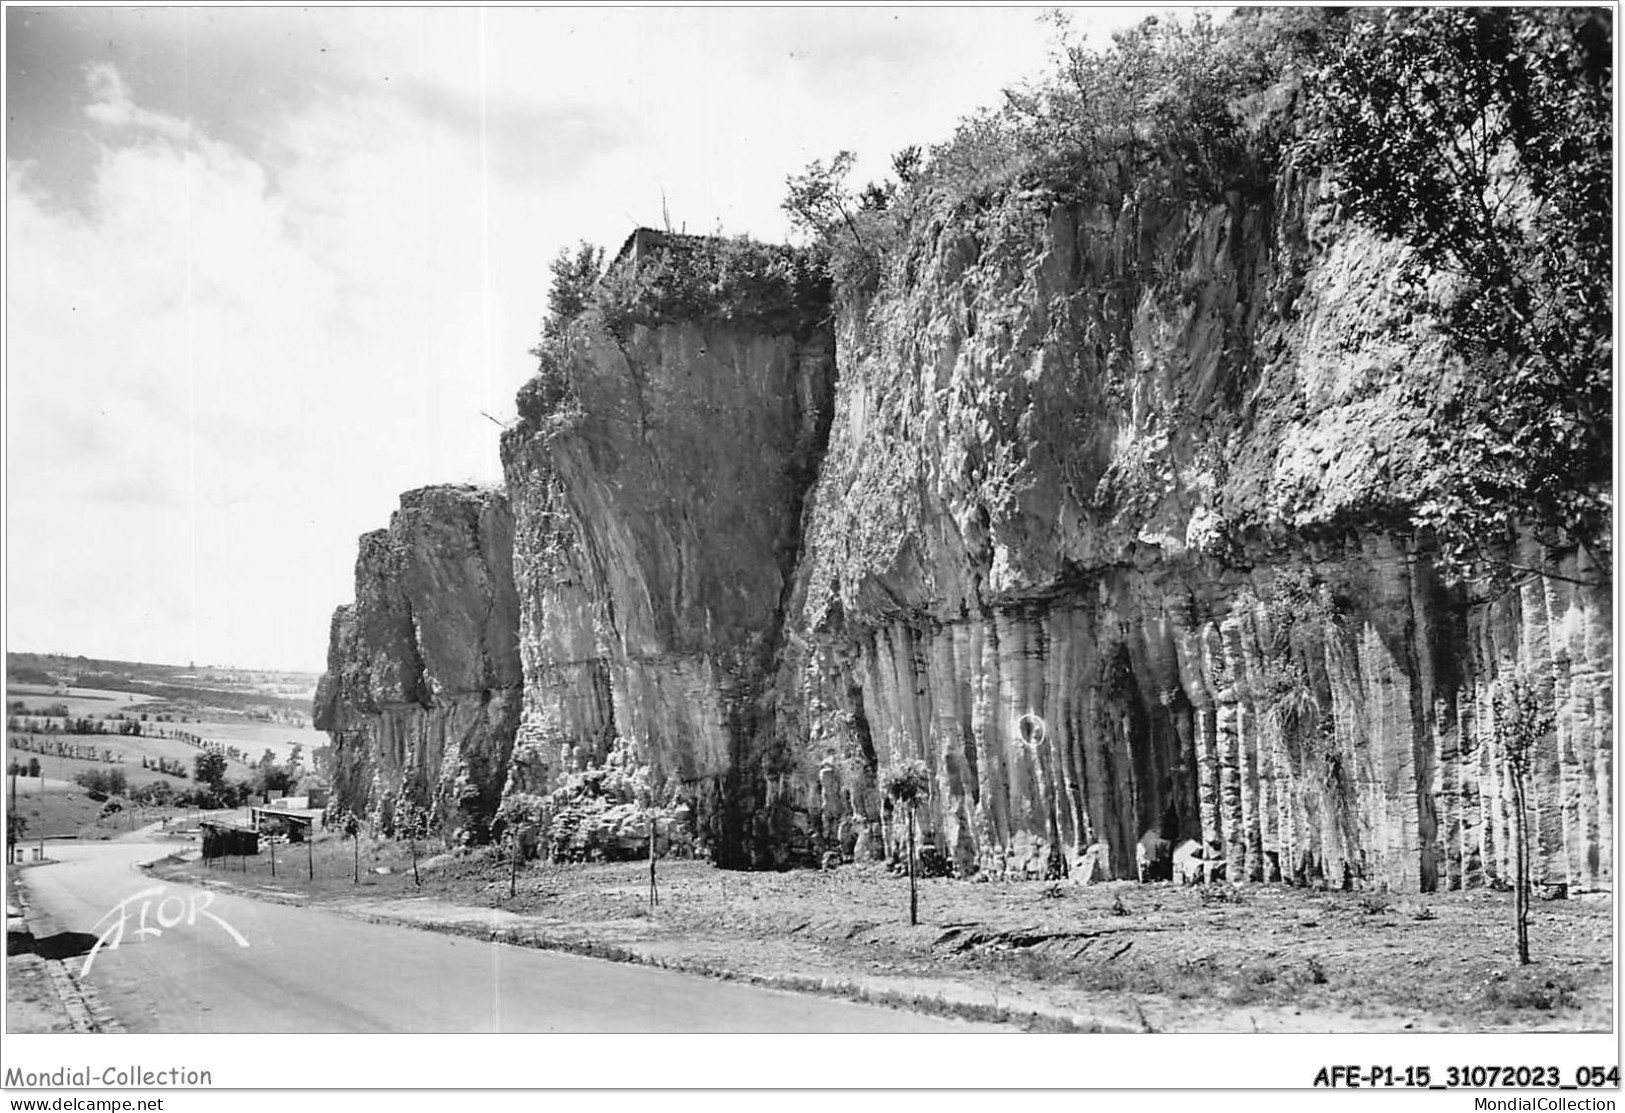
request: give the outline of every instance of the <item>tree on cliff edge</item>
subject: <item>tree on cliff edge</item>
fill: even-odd
[[[565,406],[570,394],[564,350],[564,337],[570,323],[592,303],[593,293],[603,273],[604,249],[582,240],[575,250],[562,249],[550,264],[551,276],[547,312],[542,324],[540,341],[530,354],[538,360],[537,373],[521,387],[516,397],[516,407],[523,420],[537,423],[558,412]]]
[[[1503,554],[1521,526],[1531,526],[1546,545],[1585,545],[1606,570],[1610,545],[1612,448],[1612,13],[1604,8],[1409,8],[1366,11],[1353,18],[1347,39],[1310,83],[1314,93],[1305,152],[1332,171],[1339,203],[1356,218],[1410,247],[1413,262],[1398,280],[1415,307],[1437,320],[1468,366],[1460,381],[1443,384],[1432,378],[1417,387],[1417,403],[1432,410],[1424,429],[1434,474],[1429,497],[1416,508],[1417,523],[1436,532],[1446,555],[1464,566],[1508,567]]]
[[[574,318],[582,313],[590,303],[593,290],[603,273],[605,250],[584,240],[573,250],[561,249],[550,264],[551,278],[548,297],[548,310],[542,329],[544,338],[560,336]]]
[[[851,151],[841,150],[827,164],[820,160],[811,161],[800,174],[786,177],[786,195],[780,206],[792,225],[823,258],[825,267],[836,286],[849,292],[872,291],[878,286],[887,255],[896,247],[898,227],[892,208],[901,190],[917,177],[923,157],[919,146],[909,146],[891,156],[894,181],[871,182],[856,190],[847,181],[858,157]]]

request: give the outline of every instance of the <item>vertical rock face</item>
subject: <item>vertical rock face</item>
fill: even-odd
[[[1507,765],[1499,752],[1490,698],[1498,679],[1521,670],[1550,695],[1558,726],[1539,746],[1530,778],[1537,880],[1586,889],[1611,878],[1610,593],[1583,553],[1528,549],[1509,563],[1524,570],[1489,588],[1446,588],[1403,521],[1429,480],[1411,448],[1435,378],[1462,373],[1425,321],[1412,319],[1385,282],[1398,260],[1393,246],[1332,222],[1307,187],[1288,186],[1270,200],[1174,203],[1150,190],[1088,205],[1017,192],[974,210],[919,218],[878,299],[843,316],[836,418],[803,553],[808,637],[823,646],[824,675],[808,685],[807,766],[832,765],[871,820],[886,818],[872,790],[877,767],[922,759],[936,778],[925,820],[931,840],[965,870],[1045,863],[1056,849],[1108,876],[1134,877],[1142,834],[1206,842],[1235,879],[1314,879],[1416,890],[1505,879],[1510,869]],[[816,815],[828,790],[807,778],[799,806]]]
[[[1440,587],[1428,563],[1389,538],[1372,536],[1244,572],[1196,561],[1162,572],[1102,571],[1085,597],[997,604],[958,619],[902,618],[859,632],[846,719],[864,721],[870,770],[893,761],[921,758],[935,775],[926,833],[965,870],[1044,862],[1057,843],[1078,862],[1092,846],[1113,876],[1136,877],[1136,842],[1148,830],[1172,841],[1197,838],[1221,850],[1233,880],[1357,881],[1405,890],[1472,885],[1510,876],[1510,789],[1488,710],[1496,678],[1520,669],[1550,679],[1558,729],[1537,754],[1531,788],[1537,880],[1578,890],[1605,886],[1611,876],[1607,599],[1549,577],[1494,602],[1473,603]],[[1021,718],[1042,716],[1046,735],[1035,746],[1022,739]],[[855,746],[844,762],[847,777],[866,778]],[[1590,570],[1565,563],[1559,575]]]
[[[513,522],[497,496],[464,491],[408,495],[389,531],[363,539],[355,606],[339,609],[318,715],[338,741],[340,797],[374,810],[412,793],[474,830],[502,793],[547,795],[563,777],[632,751],[662,796],[682,795],[719,864],[756,867],[897,849],[904,834],[877,786],[891,763],[924,761],[933,785],[918,814],[929,844],[962,871],[1052,872],[1060,861],[1093,878],[1166,873],[1166,846],[1194,839],[1235,879],[1423,889],[1498,884],[1512,872],[1512,787],[1495,693],[1515,676],[1532,682],[1555,727],[1536,743],[1527,779],[1535,881],[1576,891],[1612,883],[1611,582],[1586,552],[1523,541],[1489,580],[1449,582],[1408,521],[1436,483],[1417,447],[1439,382],[1466,374],[1442,337],[1391,288],[1400,249],[1338,220],[1312,182],[1283,181],[1270,196],[1209,196],[1164,179],[1093,199],[1024,190],[910,211],[877,290],[830,309],[826,292],[762,298],[717,255],[673,265],[663,236],[636,236],[607,280],[612,294],[575,321],[502,450]]]
[[[517,642],[518,602],[513,583],[513,521],[503,494],[470,487],[432,487],[405,493],[388,529],[363,536],[357,561],[355,603],[337,609],[332,624],[328,668],[316,693],[315,722],[333,738],[334,797],[337,803],[389,828],[397,805],[405,800],[428,810],[432,824],[449,835],[463,830],[479,838],[500,800],[523,695]]]
[[[787,839],[774,836],[766,788],[793,758],[776,728],[775,673],[800,542],[802,505],[823,449],[830,414],[834,348],[830,329],[753,319],[609,324],[594,310],[573,324],[566,356],[569,396],[555,412],[523,422],[504,438],[504,461],[517,524],[516,562],[526,694],[509,791],[546,792],[561,774],[602,762],[616,736],[632,741],[662,792],[682,794],[694,803],[701,838],[724,865],[766,865]]]

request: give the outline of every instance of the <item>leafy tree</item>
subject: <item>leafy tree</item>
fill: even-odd
[[[343,809],[337,817],[337,824],[344,837],[350,837],[353,843],[354,863],[353,883],[359,886],[359,835],[361,828],[361,822],[358,816],[350,809]]]
[[[132,802],[144,807],[161,807],[174,802],[175,797],[174,788],[166,781],[157,780],[138,786],[131,790],[130,795]]]
[[[537,374],[520,387],[516,397],[516,408],[522,420],[535,424],[566,409],[571,396],[564,349],[564,337],[570,323],[592,303],[595,288],[603,274],[605,249],[582,240],[574,250],[561,249],[550,264],[551,280],[540,342],[530,353],[538,362]]]
[[[786,197],[780,204],[795,228],[828,255],[829,275],[838,286],[849,291],[870,291],[878,284],[884,258],[896,240],[896,220],[890,211],[899,193],[896,182],[869,183],[856,193],[847,181],[858,157],[850,150],[841,150],[828,163],[815,159],[799,174],[786,177]],[[893,156],[893,167],[898,176],[910,180],[917,174],[920,160],[919,147],[909,147]]]
[[[504,798],[492,823],[492,832],[508,852],[510,868],[510,897],[516,896],[518,867],[525,854],[525,832],[527,828],[532,830],[546,826],[549,809],[548,800],[544,797],[526,793],[517,793]]]
[[[90,769],[81,771],[75,775],[74,781],[85,788],[93,800],[100,800],[112,796],[124,795],[127,791],[127,781],[123,769],[102,770]]]
[[[421,879],[418,866],[418,842],[428,835],[428,813],[421,807],[412,801],[403,799],[396,806],[394,817],[395,836],[408,840],[412,863],[415,886],[421,887]]]
[[[279,764],[272,749],[266,749],[257,763],[253,782],[253,790],[264,794],[283,795],[291,791],[296,782],[297,768],[295,761],[296,754],[290,758],[287,764]]]
[[[215,750],[204,750],[198,754],[194,760],[194,768],[195,778],[198,783],[218,792],[223,786],[227,768],[227,761],[224,755]]]
[[[1070,38],[1062,18],[1061,78],[1034,95],[1009,94],[1010,107],[1031,131],[1026,142],[1038,149],[1092,161],[1109,152],[1133,172],[1143,170],[1147,161],[1170,165],[1169,152],[1203,163],[1240,165],[1240,125],[1233,102],[1269,83],[1255,41],[1242,46],[1206,13],[1200,11],[1188,20],[1150,16],[1134,27],[1114,34],[1111,48],[1102,51]]]
[[[1611,517],[1612,193],[1612,12],[1605,8],[1372,8],[1356,16],[1344,45],[1313,81],[1314,111],[1306,149],[1331,167],[1345,209],[1411,249],[1413,263],[1404,277],[1416,306],[1434,315],[1470,366],[1462,381],[1450,383],[1426,434],[1436,477],[1434,495],[1417,509],[1418,524],[1433,528],[1458,566],[1505,563],[1496,555],[1525,523],[1548,545],[1580,544],[1595,551],[1606,568]]]
[[[918,177],[923,164],[923,151],[918,144],[908,146],[893,154],[891,161],[893,174],[903,186],[909,186]]]
[[[842,227],[861,244],[863,237],[852,216],[858,210],[858,200],[845,182],[857,159],[854,152],[842,149],[826,164],[821,160],[815,160],[807,165],[801,174],[786,177],[787,195],[781,206],[790,217],[793,225],[820,239],[831,239]]]
[[[549,286],[547,315],[543,325],[543,337],[560,337],[571,321],[584,312],[591,302],[593,290],[603,273],[605,250],[584,240],[573,250],[561,249],[550,264],[551,281]]]
[[[917,925],[917,878],[915,840],[915,819],[918,800],[929,793],[930,779],[929,774],[923,762],[916,760],[892,765],[882,774],[881,787],[884,794],[905,811],[908,837],[907,859],[910,893],[910,906],[909,913],[911,926]]]
[[[1116,33],[1103,50],[1075,34],[1064,11],[1047,17],[1056,25],[1055,72],[1046,78],[1005,91],[1004,105],[965,118],[947,142],[934,146],[912,180],[954,198],[990,194],[1016,183],[1047,188],[1062,196],[1109,199],[1129,193],[1200,191],[1210,196],[1233,188],[1254,194],[1274,188],[1274,169],[1285,147],[1298,75],[1336,37],[1342,17],[1333,10],[1243,9],[1219,24],[1200,11],[1189,18],[1149,17],[1136,26]]]
[[[1516,936],[1520,964],[1530,964],[1528,928],[1529,918],[1530,858],[1526,793],[1529,774],[1537,745],[1553,729],[1555,720],[1527,675],[1520,671],[1498,680],[1492,691],[1493,739],[1506,764],[1513,793],[1514,831],[1514,872]]]
[[[268,766],[262,765],[257,769],[252,783],[254,791],[276,795],[285,795],[293,789],[296,783],[296,770],[290,766],[273,763]]]

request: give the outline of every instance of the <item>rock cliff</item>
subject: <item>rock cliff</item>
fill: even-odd
[[[558,763],[598,761],[616,734],[632,739],[661,774],[698,798],[720,862],[757,865],[854,847],[865,828],[896,847],[877,772],[894,761],[923,759],[935,781],[921,819],[929,841],[960,868],[1042,873],[1057,858],[1089,876],[1137,876],[1142,842],[1199,840],[1225,859],[1229,876],[1428,889],[1504,879],[1510,866],[1509,789],[1490,710],[1497,680],[1520,670],[1535,678],[1558,717],[1531,770],[1538,880],[1579,890],[1611,877],[1610,596],[1583,553],[1524,548],[1516,578],[1470,588],[1446,583],[1405,520],[1430,479],[1413,447],[1432,379],[1462,373],[1443,339],[1390,288],[1400,248],[1338,221],[1309,181],[1263,197],[1202,199],[1150,188],[1083,203],[1033,189],[915,218],[878,294],[840,307],[833,420],[824,445],[823,400],[835,378],[826,335],[800,340],[698,321],[665,320],[617,337],[589,313],[571,335],[572,413],[506,442],[510,489],[518,509],[527,700],[519,781],[544,785]]]
[[[1611,579],[1583,548],[1522,539],[1485,579],[1448,577],[1412,515],[1440,481],[1420,450],[1439,385],[1472,372],[1394,281],[1405,249],[1343,219],[1319,179],[1283,176],[1268,188],[1213,190],[1170,174],[1085,191],[1031,186],[914,197],[872,285],[831,300],[827,287],[785,280],[799,261],[720,249],[640,232],[603,281],[606,294],[570,325],[502,442],[512,521],[498,495],[436,490],[407,496],[389,531],[363,538],[355,605],[338,613],[318,717],[339,743],[338,793],[375,810],[407,792],[476,832],[502,792],[546,797],[564,777],[634,753],[658,796],[690,805],[700,843],[725,867],[760,867],[899,851],[902,821],[877,788],[887,766],[923,761],[932,779],[918,822],[943,868],[1090,879],[1168,875],[1171,847],[1196,842],[1234,879],[1425,890],[1504,883],[1511,875],[1509,727],[1495,697],[1515,678],[1531,684],[1554,724],[1536,741],[1527,777],[1536,883],[1571,891],[1608,887],[1612,878]]]
[[[794,314],[673,312],[658,306],[611,320],[595,309],[571,325],[562,371],[569,382],[550,411],[531,414],[503,438],[504,462],[517,525],[516,569],[526,691],[511,790],[545,794],[563,774],[602,763],[617,736],[632,741],[658,791],[692,804],[701,840],[724,865],[763,865],[782,860],[789,831],[768,831],[767,788],[781,778],[794,746],[778,729],[776,673],[800,548],[802,502],[816,475],[830,420],[835,354],[826,296],[815,288]],[[655,260],[622,259],[621,267],[647,267],[666,257],[667,238],[645,233],[630,244]]]
[[[354,603],[337,609],[332,622],[328,667],[315,696],[315,726],[331,736],[334,801],[389,831],[402,800],[427,810],[435,830],[481,838],[500,800],[523,696],[517,640],[518,602],[513,583],[513,524],[506,498],[499,492],[468,487],[429,487],[404,494],[388,528],[361,537]]]
[[[1511,563],[1525,571],[1487,588],[1447,587],[1404,515],[1430,481],[1413,449],[1433,378],[1461,373],[1440,337],[1389,288],[1400,249],[1335,220],[1313,183],[1289,184],[1268,198],[1171,201],[1153,188],[1086,203],[1017,190],[992,205],[922,219],[880,300],[843,315],[836,420],[809,527],[805,624],[840,674],[825,720],[809,728],[847,781],[870,787],[875,766],[922,759],[936,778],[924,821],[931,839],[962,868],[1042,870],[1054,849],[1092,876],[1135,876],[1140,842],[1198,840],[1224,857],[1230,878],[1370,883],[1409,891],[1505,879],[1510,871],[1509,786],[1490,711],[1496,681],[1523,669],[1552,702],[1557,728],[1539,744],[1530,777],[1538,883],[1592,889],[1611,878],[1610,594],[1583,552],[1551,552],[1529,542]],[[808,779],[801,805],[816,812],[825,792]],[[859,794],[874,821],[884,817],[871,788]],[[862,746],[839,743],[860,722]]]

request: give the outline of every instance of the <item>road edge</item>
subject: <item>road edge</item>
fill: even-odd
[[[101,1000],[93,987],[79,979],[69,967],[67,959],[53,959],[39,955],[76,1033],[122,1034],[126,1032],[124,1026]],[[26,880],[26,868],[15,875],[15,898],[25,922],[36,939],[42,937],[35,929],[41,922],[34,908]]]
[[[485,928],[477,924],[421,920],[339,903],[313,902],[300,896],[235,885],[220,879],[187,877],[184,881],[158,873],[157,868],[175,855],[166,855],[137,867],[159,880],[200,886],[267,903],[323,910],[360,921],[412,929],[649,968],[807,995],[841,1000],[967,1022],[1001,1024],[1028,1031],[1085,1034],[1127,1033],[1141,1030],[1060,1011],[964,1003],[888,989],[875,989],[846,979],[746,973],[705,963],[645,954],[624,946],[500,928]]]

